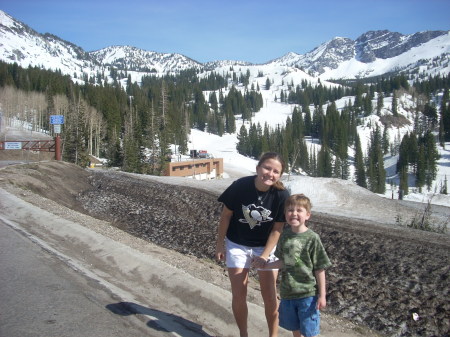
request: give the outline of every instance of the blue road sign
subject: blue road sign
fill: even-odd
[[[64,116],[62,115],[50,115],[50,124],[64,124]]]

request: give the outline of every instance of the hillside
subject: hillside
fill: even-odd
[[[0,11],[0,25],[1,35],[0,58],[9,63],[16,62],[23,67],[33,66],[56,70],[69,75],[75,83],[91,83],[95,87],[116,81],[129,91],[130,81],[139,84],[143,75],[161,76],[167,74],[176,74],[187,69],[196,69],[195,81],[206,79],[214,73],[224,77],[229,82],[218,90],[203,90],[205,104],[211,109],[210,95],[221,93],[226,97],[234,87],[242,94],[247,93],[249,87],[257,88],[264,105],[248,120],[243,121],[238,111],[233,111],[236,115],[236,131],[231,135],[235,144],[242,123],[250,130],[251,123],[262,127],[266,124],[273,130],[286,125],[288,118],[292,118],[293,110],[301,106],[304,111],[306,103],[298,101],[289,101],[280,97],[299,91],[306,85],[320,89],[316,96],[320,96],[324,91],[343,87],[326,80],[335,79],[363,78],[401,73],[409,77],[411,81],[437,75],[449,75],[450,33],[445,31],[423,32],[407,35],[384,30],[364,33],[354,41],[346,38],[335,38],[319,46],[305,55],[291,53],[266,63],[257,65],[246,62],[220,61],[203,64],[179,54],[165,54],[142,50],[129,46],[114,46],[91,52],[84,51],[79,47],[50,34],[41,34],[5,13]],[[374,113],[363,117],[359,110],[357,131],[366,156],[371,135],[376,127],[385,129],[392,147],[398,146],[404,135],[417,129],[415,110],[425,109],[417,104],[416,92],[400,92],[398,118],[395,124],[385,121],[392,120],[394,99],[391,92],[383,98],[378,116]],[[145,121],[150,102],[143,101],[141,93],[134,98],[128,92],[126,97],[107,98],[108,102],[120,101],[122,106],[110,106],[104,102],[89,102],[97,107],[108,107],[103,111],[88,109],[98,116],[85,122],[101,119],[96,125],[91,125],[91,136],[95,133],[104,139],[110,136],[99,125],[113,119],[109,114],[126,114],[133,102],[142,115],[137,121]],[[40,103],[32,103],[22,99],[11,99],[9,91],[0,92],[4,116],[33,120],[41,119],[43,113],[48,113],[47,104],[52,104],[42,95]],[[416,194],[414,175],[410,174],[409,178],[411,190],[408,198],[423,202],[432,199],[433,203],[446,204],[446,199],[442,203],[437,196],[447,178],[446,168],[449,156],[446,149],[440,148],[441,156],[437,175],[428,191]],[[386,197],[398,196],[400,180],[395,168],[398,154],[385,155],[386,181]],[[178,134],[182,133],[180,120],[181,106],[188,106],[187,98],[182,102],[173,103],[176,108],[170,112],[178,129],[169,131]],[[346,158],[350,167],[349,180],[355,181],[354,144],[350,144]],[[325,110],[332,102],[316,100],[307,106],[313,118],[321,108]],[[340,114],[348,104],[354,104],[358,97],[352,96],[338,97],[335,102]],[[320,152],[321,145],[313,139],[307,143],[309,155]],[[102,148],[92,149],[90,154],[110,151],[99,140],[95,142],[89,141]],[[437,92],[429,104],[438,108],[443,95]],[[68,115],[71,108],[68,103],[56,108]],[[201,141],[189,141],[188,147],[198,146],[209,147]],[[194,111],[206,111],[202,98]],[[369,104],[373,107],[377,107],[378,91]],[[27,110],[30,103],[38,105],[31,114]],[[247,86],[238,80],[248,75]],[[201,124],[210,116],[197,116]],[[193,138],[194,129],[189,137],[186,132],[185,138]],[[265,87],[268,79],[270,83],[270,88]],[[146,129],[150,126],[135,125]],[[420,100],[426,100],[423,94]],[[198,123],[192,122],[194,128]]]
[[[448,288],[440,286],[449,278],[448,260],[449,236],[408,229],[384,222],[384,218],[377,216],[377,209],[382,211],[384,206],[374,204],[374,197],[367,193],[353,193],[351,186],[330,182],[326,189],[332,195],[347,195],[344,203],[351,207],[365,204],[366,210],[358,219],[347,217],[342,207],[330,205],[330,211],[325,213],[313,208],[313,217],[309,225],[320,234],[333,263],[328,275],[329,305],[327,311],[376,330],[385,336],[444,336],[450,327],[448,319]],[[36,200],[31,196],[35,194],[64,206],[106,221],[114,226],[139,238],[194,258],[211,260],[213,255],[217,220],[220,209],[216,199],[218,195],[232,180],[200,181],[180,178],[176,179],[129,174],[105,170],[86,170],[67,163],[51,161],[47,163],[12,166],[1,170],[1,187],[27,200]],[[405,217],[416,206],[403,203],[398,209]],[[204,275],[210,282],[223,282],[209,273]],[[414,312],[421,318],[416,321],[412,318]],[[200,278],[203,272],[192,271]],[[304,181],[305,190],[309,190],[308,182]],[[42,198],[41,208],[47,203]]]

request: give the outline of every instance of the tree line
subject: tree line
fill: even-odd
[[[306,81],[281,96],[282,102],[299,104],[293,110],[292,117],[288,117],[285,124],[270,128],[267,124],[263,125],[249,123],[248,127],[243,125],[239,130],[237,149],[242,154],[256,158],[262,152],[272,149],[279,151],[288,162],[290,170],[305,173],[311,176],[350,179],[349,166],[353,165],[355,169],[353,179],[358,185],[380,194],[386,193],[386,173],[384,165],[384,156],[400,154],[396,170],[400,177],[400,189],[405,196],[408,192],[408,174],[414,175],[417,188],[421,190],[425,186],[430,190],[432,182],[436,178],[438,154],[434,133],[438,134],[438,141],[442,146],[450,140],[450,113],[449,96],[450,78],[437,76],[411,86],[404,75],[395,77],[375,79],[375,83],[365,84],[361,81],[344,83],[348,88],[344,90],[325,89],[319,84],[315,95],[313,86]],[[405,122],[404,117],[398,114],[399,97],[407,92],[415,99],[414,122],[413,134],[407,134],[401,139],[390,140],[387,131],[390,125],[400,125]],[[363,124],[364,118],[373,114],[378,115],[384,128],[373,126],[367,148],[363,150],[356,127]],[[338,111],[334,98],[340,98],[351,94],[354,98]],[[309,106],[310,99],[316,103],[328,100],[325,110],[323,104],[315,104],[312,113]],[[392,104],[386,108],[384,102],[386,97],[391,97]],[[306,138],[312,144],[320,145],[307,147]],[[446,181],[440,192],[447,192]],[[389,113],[382,116],[381,112],[384,107]],[[350,157],[348,152],[349,148],[353,150]]]
[[[104,80],[104,74],[99,74],[97,79],[88,80],[81,84],[75,83],[66,75],[62,75],[60,71],[49,71],[34,67],[23,68],[17,65],[0,62],[0,81],[2,109],[6,118],[16,117],[40,130],[52,131],[49,123],[50,115],[65,115],[65,121],[61,135],[64,145],[62,159],[86,166],[90,155],[106,158],[109,165],[120,167],[126,171],[139,173],[160,174],[164,171],[170,144],[175,144],[181,153],[186,153],[190,129],[195,128],[215,134],[233,133],[236,129],[235,116],[240,115],[244,120],[249,118],[263,106],[262,96],[258,88],[248,87],[249,72],[243,76],[232,69],[224,74],[210,73],[206,76],[193,69],[184,71],[176,76],[170,75],[159,77],[152,75],[143,77],[140,84],[131,81],[131,76],[125,72],[110,69],[110,73],[114,75],[112,83]],[[27,96],[27,105],[20,104],[16,98]],[[237,90],[236,86],[245,86],[245,91]],[[126,79],[126,86],[121,85],[121,79]],[[207,101],[203,92],[209,92]]]
[[[151,74],[142,78],[141,84],[133,83],[129,74],[112,68],[109,73],[114,75],[112,84],[104,80],[103,74],[99,74],[97,80],[77,84],[58,71],[49,71],[34,67],[22,68],[17,65],[0,62],[0,100],[5,117],[16,117],[31,124],[35,129],[52,131],[49,124],[49,115],[63,114],[66,121],[61,134],[64,142],[63,159],[81,165],[87,165],[90,155],[107,159],[109,165],[121,167],[125,171],[158,175],[162,173],[167,162],[171,144],[175,144],[181,153],[187,153],[190,129],[194,128],[219,135],[238,132],[237,150],[242,154],[256,158],[263,152],[273,150],[280,152],[289,164],[291,171],[300,171],[312,176],[351,179],[350,164],[356,167],[353,178],[357,184],[377,193],[385,193],[385,170],[382,158],[389,152],[394,155],[400,153],[398,168],[399,175],[411,172],[417,176],[417,187],[429,186],[436,163],[436,148],[426,141],[437,130],[441,144],[450,140],[449,77],[436,77],[410,85],[405,76],[382,77],[371,80],[340,82],[334,87],[312,84],[305,80],[295,87],[293,82],[283,85],[280,96],[273,99],[281,103],[294,104],[293,112],[284,125],[278,125],[274,128],[252,123],[252,116],[264,106],[259,86],[251,82],[249,69],[245,73],[230,67],[228,72],[221,74],[211,72],[206,74],[194,69],[187,70],[175,75],[155,76]],[[399,122],[402,118],[398,114],[398,98],[404,93],[409,93],[415,99],[414,132],[403,139],[389,140],[386,131],[390,124]],[[385,128],[373,127],[367,148],[362,148],[356,127],[371,113],[379,116]],[[411,147],[415,139],[417,143],[416,159],[405,158],[405,147]],[[337,109],[335,101],[345,96],[352,97],[343,109]],[[240,116],[245,123],[240,130],[236,130],[236,116]],[[384,107],[385,97],[392,97],[392,106]],[[320,145],[308,147],[304,137]],[[380,113],[386,107],[390,112],[389,117]],[[267,77],[265,90],[274,82]],[[125,88],[117,79],[127,79]],[[434,159],[423,164],[419,158]],[[402,189],[407,193],[407,189],[402,182]],[[352,157],[348,152],[349,148],[353,150]]]

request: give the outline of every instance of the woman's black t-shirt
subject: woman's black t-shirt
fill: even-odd
[[[247,176],[239,179],[235,181],[219,196],[218,201],[222,203],[233,212],[226,236],[230,240],[235,243],[252,247],[261,247],[265,246],[270,233],[273,227],[274,222],[285,222],[284,211],[284,203],[289,194],[287,190],[278,190],[272,187],[269,191],[263,193],[256,190],[255,183],[256,176]]]

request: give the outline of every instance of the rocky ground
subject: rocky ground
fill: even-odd
[[[310,226],[319,233],[333,263],[333,267],[328,270],[328,313],[352,320],[361,331],[368,327],[384,336],[449,336],[450,325],[449,282],[449,235],[439,234],[383,225],[359,220],[314,213]],[[108,221],[124,231],[190,258],[190,263],[178,263],[179,255],[167,254],[166,259],[171,263],[199,277],[226,288],[229,284],[223,267],[212,263],[217,225],[220,209],[216,198],[230,182],[225,180],[198,184],[195,188],[187,185],[186,180],[134,175],[106,170],[82,169],[70,164],[58,162],[49,162],[8,167],[1,171],[0,187],[14,191],[29,191],[77,211]],[[250,298],[255,301],[260,300],[256,296]]]

